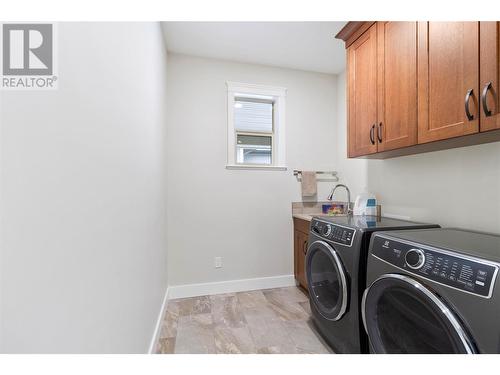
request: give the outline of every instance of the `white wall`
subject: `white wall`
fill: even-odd
[[[367,185],[367,160],[361,159],[347,159],[347,131],[346,108],[346,96],[345,73],[342,74],[337,75],[336,86],[337,99],[336,108],[335,138],[333,142],[336,146],[336,167],[339,172],[339,176],[342,182],[348,186],[351,192],[351,201],[354,201],[356,195],[360,194]]]
[[[337,89],[338,93],[337,150],[338,167],[348,184],[356,194],[366,186],[378,196],[381,203],[383,212],[411,217],[411,219],[438,223],[444,226],[452,226],[496,233],[500,233],[500,142],[383,160],[359,160],[346,158],[346,116],[345,73],[338,76]]]
[[[291,202],[300,200],[300,186],[293,175],[293,169],[316,170],[332,170],[335,166],[335,76],[301,71],[183,56],[170,53],[169,57],[168,116],[168,173],[169,177],[168,208],[169,285],[176,285],[293,274],[293,262]],[[226,96],[226,81],[231,81],[279,86],[288,88],[286,108],[287,171],[226,170],[226,131],[227,127]],[[319,199],[325,199],[333,183],[320,183]],[[217,255],[223,257],[223,269],[214,269],[214,259]]]
[[[157,23],[64,23],[59,25],[59,90],[1,92],[1,259],[2,316],[1,321],[1,352],[145,352],[148,348],[167,283],[166,264],[165,102],[166,96],[166,55],[160,27]]]

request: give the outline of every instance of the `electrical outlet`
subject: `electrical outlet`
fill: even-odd
[[[215,268],[222,268],[222,257],[216,257],[215,256],[214,261]]]

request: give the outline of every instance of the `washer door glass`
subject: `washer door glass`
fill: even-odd
[[[443,300],[413,278],[397,274],[387,274],[377,280],[365,291],[362,308],[363,318],[373,352],[379,353],[403,353],[416,354],[453,353],[475,353],[472,343],[463,326],[457,317],[443,301]]]
[[[317,309],[326,319],[333,320],[339,320],[345,312],[347,307],[347,281],[345,272],[337,252],[327,243],[323,241],[315,241],[308,249],[306,261],[306,272],[310,297]]]

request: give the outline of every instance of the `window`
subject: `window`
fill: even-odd
[[[260,168],[285,169],[285,112],[285,101],[286,89],[255,85],[228,82],[228,159],[227,168],[231,169],[238,168]]]
[[[258,99],[243,97],[235,97],[234,104],[234,127],[236,135],[236,164],[253,164],[272,165],[273,147],[273,113],[274,103],[272,98],[264,99]]]

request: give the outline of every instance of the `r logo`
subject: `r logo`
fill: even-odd
[[[53,33],[52,24],[3,24],[3,76],[11,75],[20,76],[33,75],[44,76],[53,74]]]

